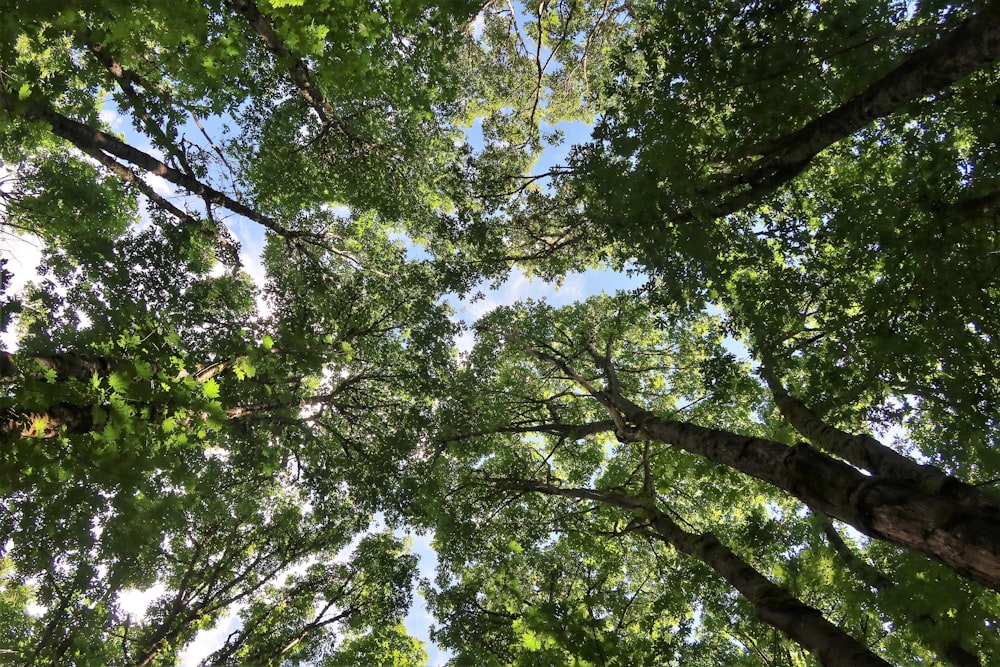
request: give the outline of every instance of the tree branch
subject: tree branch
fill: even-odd
[[[794,132],[751,149],[762,156],[745,168],[704,189],[705,194],[720,193],[743,187],[742,191],[727,196],[703,212],[715,217],[721,217],[735,212],[767,195],[802,172],[816,155],[826,148],[858,131],[878,119],[894,113],[907,104],[942,91],[976,72],[995,65],[1000,58],[1000,3],[993,1],[938,41],[911,54],[890,72],[838,107],[809,122]],[[687,211],[678,217],[685,219],[696,215],[697,211]]]
[[[645,498],[638,498],[621,493],[581,488],[560,487],[531,480],[509,479],[487,479],[490,483],[500,488],[534,492],[573,499],[586,499],[632,512],[644,512],[655,536],[678,551],[699,560],[721,576],[750,602],[758,619],[778,629],[804,648],[814,653],[826,667],[891,667],[887,663],[825,618],[820,611],[803,603],[783,588],[775,584],[724,545],[711,533],[692,534],[684,531],[668,516],[660,511]]]

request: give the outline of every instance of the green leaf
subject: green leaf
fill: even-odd
[[[130,381],[128,379],[122,372],[114,371],[109,375],[108,380],[109,385],[112,389],[114,391],[118,393],[125,393],[130,385]]]
[[[218,384],[214,378],[210,378],[202,383],[202,390],[205,396],[210,399],[215,399],[219,397],[220,393],[220,389]]]
[[[243,380],[249,378],[253,378],[256,374],[256,369],[251,360],[247,357],[241,357],[234,366],[234,372],[239,380]]]
[[[149,379],[153,377],[152,367],[150,363],[142,360],[135,360],[133,363],[135,369],[138,376],[143,379]]]

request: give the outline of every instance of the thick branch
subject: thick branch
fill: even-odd
[[[866,434],[854,435],[828,424],[811,411],[803,402],[788,393],[783,385],[765,365],[761,369],[761,374],[770,389],[780,413],[798,432],[824,451],[844,459],[853,465],[879,476],[914,481],[925,491],[972,505],[1000,509],[1000,503],[983,490],[964,483],[933,466],[919,464],[886,446],[875,438]]]
[[[132,72],[126,69],[106,51],[104,47],[99,43],[92,41],[88,46],[90,51],[117,83],[132,105],[135,112],[142,121],[146,132],[157,139],[163,148],[169,152],[181,165],[186,168],[186,161],[183,155],[154,120],[150,114],[140,94],[136,89],[135,84],[149,91],[156,90],[150,83]],[[188,173],[192,171],[187,169]]]
[[[714,570],[751,602],[757,618],[779,630],[805,649],[817,656],[825,667],[888,667],[887,663],[835,625],[825,619],[820,611],[807,605],[767,578],[723,544],[711,533],[694,534],[684,531],[668,516],[642,499],[619,493],[576,488],[565,488],[528,480],[497,480],[499,486],[570,498],[591,500],[633,512],[644,511],[658,537],[678,551],[699,560]]]
[[[619,427],[618,436],[622,440],[666,443],[754,477],[791,494],[812,508],[845,522],[865,534],[920,552],[945,564],[960,574],[1000,592],[1000,516],[994,507],[962,503],[946,495],[929,492],[909,479],[866,475],[855,468],[802,443],[792,447],[778,442],[700,426],[687,422],[662,419],[615,392],[598,390],[563,358],[534,349],[533,353],[538,358],[554,365],[591,394],[606,410]]]
[[[1000,517],[993,508],[972,507],[926,492],[908,480],[869,476],[803,443],[790,447],[777,442],[699,426],[686,422],[662,420],[621,396],[605,394],[601,398],[613,406],[633,427],[631,438],[666,443],[752,476],[787,492],[811,507],[851,525],[864,534],[920,552],[945,564],[960,574],[1000,592]]]
[[[26,358],[6,351],[0,351],[0,383],[6,384],[16,382],[22,378],[43,375],[47,372],[54,372],[56,381],[75,379],[88,382],[95,374],[101,376],[108,374],[114,367],[111,361],[104,357],[93,357],[70,353],[56,353],[48,355],[37,355]]]
[[[152,202],[161,209],[200,234],[204,234],[226,251],[229,263],[234,266],[240,266],[239,253],[239,244],[227,232],[224,227],[199,220],[178,207],[157,192],[132,170],[117,161],[109,155],[99,150],[83,150],[88,154],[121,178],[125,182],[136,187]]]
[[[1000,60],[1000,3],[993,1],[938,41],[911,54],[892,71],[835,109],[809,122],[798,130],[754,150],[763,154],[750,168],[719,184],[719,190],[746,186],[746,190],[725,199],[707,212],[716,217],[728,215],[765,196],[799,174],[819,152],[865,127],[879,118],[890,115],[909,103],[938,93],[978,71],[991,67]]]
[[[11,408],[0,410],[0,442],[11,442],[19,439],[40,438],[48,439],[57,437],[62,434],[77,435],[90,432],[95,428],[93,412],[91,408],[63,402],[48,406],[44,411]]]
[[[54,134],[70,142],[86,153],[103,152],[124,160],[147,172],[158,176],[199,196],[206,201],[226,208],[234,213],[242,215],[284,238],[290,240],[312,237],[311,233],[288,229],[275,220],[182,172],[108,134],[59,113],[40,104],[30,103],[23,115],[30,120],[43,121],[50,125]],[[4,91],[0,91],[0,105],[14,112],[13,105]]]
[[[289,74],[294,84],[299,90],[302,96],[318,116],[325,129],[334,128],[342,135],[353,142],[362,142],[359,138],[350,132],[345,122],[331,105],[315,82],[309,69],[302,59],[292,53],[283,40],[274,29],[253,0],[230,0],[230,5],[246,19],[251,28],[261,40],[267,50],[281,59],[289,63]],[[363,141],[363,148],[369,150],[373,148],[372,144]]]

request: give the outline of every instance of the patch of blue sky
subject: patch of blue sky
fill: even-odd
[[[430,637],[430,629],[436,621],[428,609],[424,597],[418,593],[414,598],[413,604],[404,620],[404,626],[410,635],[422,641],[428,656],[427,665],[431,667],[441,667],[452,657],[451,653],[435,644]],[[418,565],[418,571],[420,579],[434,582],[438,561],[437,554],[432,545],[433,533],[428,532],[421,534],[408,534],[412,552],[419,558]]]
[[[590,140],[593,128],[591,124],[580,121],[563,121],[553,125],[543,123],[541,129],[543,135],[559,132],[561,136],[561,141],[548,147],[540,156],[536,166],[536,173],[543,173],[558,167],[567,167],[569,156],[573,148]]]

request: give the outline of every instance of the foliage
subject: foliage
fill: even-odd
[[[175,666],[215,634],[201,665],[420,665],[428,654],[402,623],[418,589],[436,619],[432,637],[457,665],[980,665],[996,663],[1000,556],[997,439],[997,133],[993,122],[999,39],[996,3],[627,1],[547,0],[540,3],[384,0],[217,0],[153,3],[89,0],[72,4],[11,0],[0,21],[0,233],[28,236],[43,249],[37,276],[18,276],[18,262],[0,262],[0,327],[17,346],[0,353],[0,663]],[[448,304],[515,268],[558,282],[575,270],[628,267],[648,278],[644,288],[554,307],[541,300],[499,307],[465,328]],[[435,580],[421,579],[402,531],[432,531],[440,565]],[[573,147],[565,164],[538,167],[571,131],[591,125],[592,139]],[[475,334],[472,350],[456,350],[461,333]],[[127,604],[137,595],[150,601],[143,613]]]

